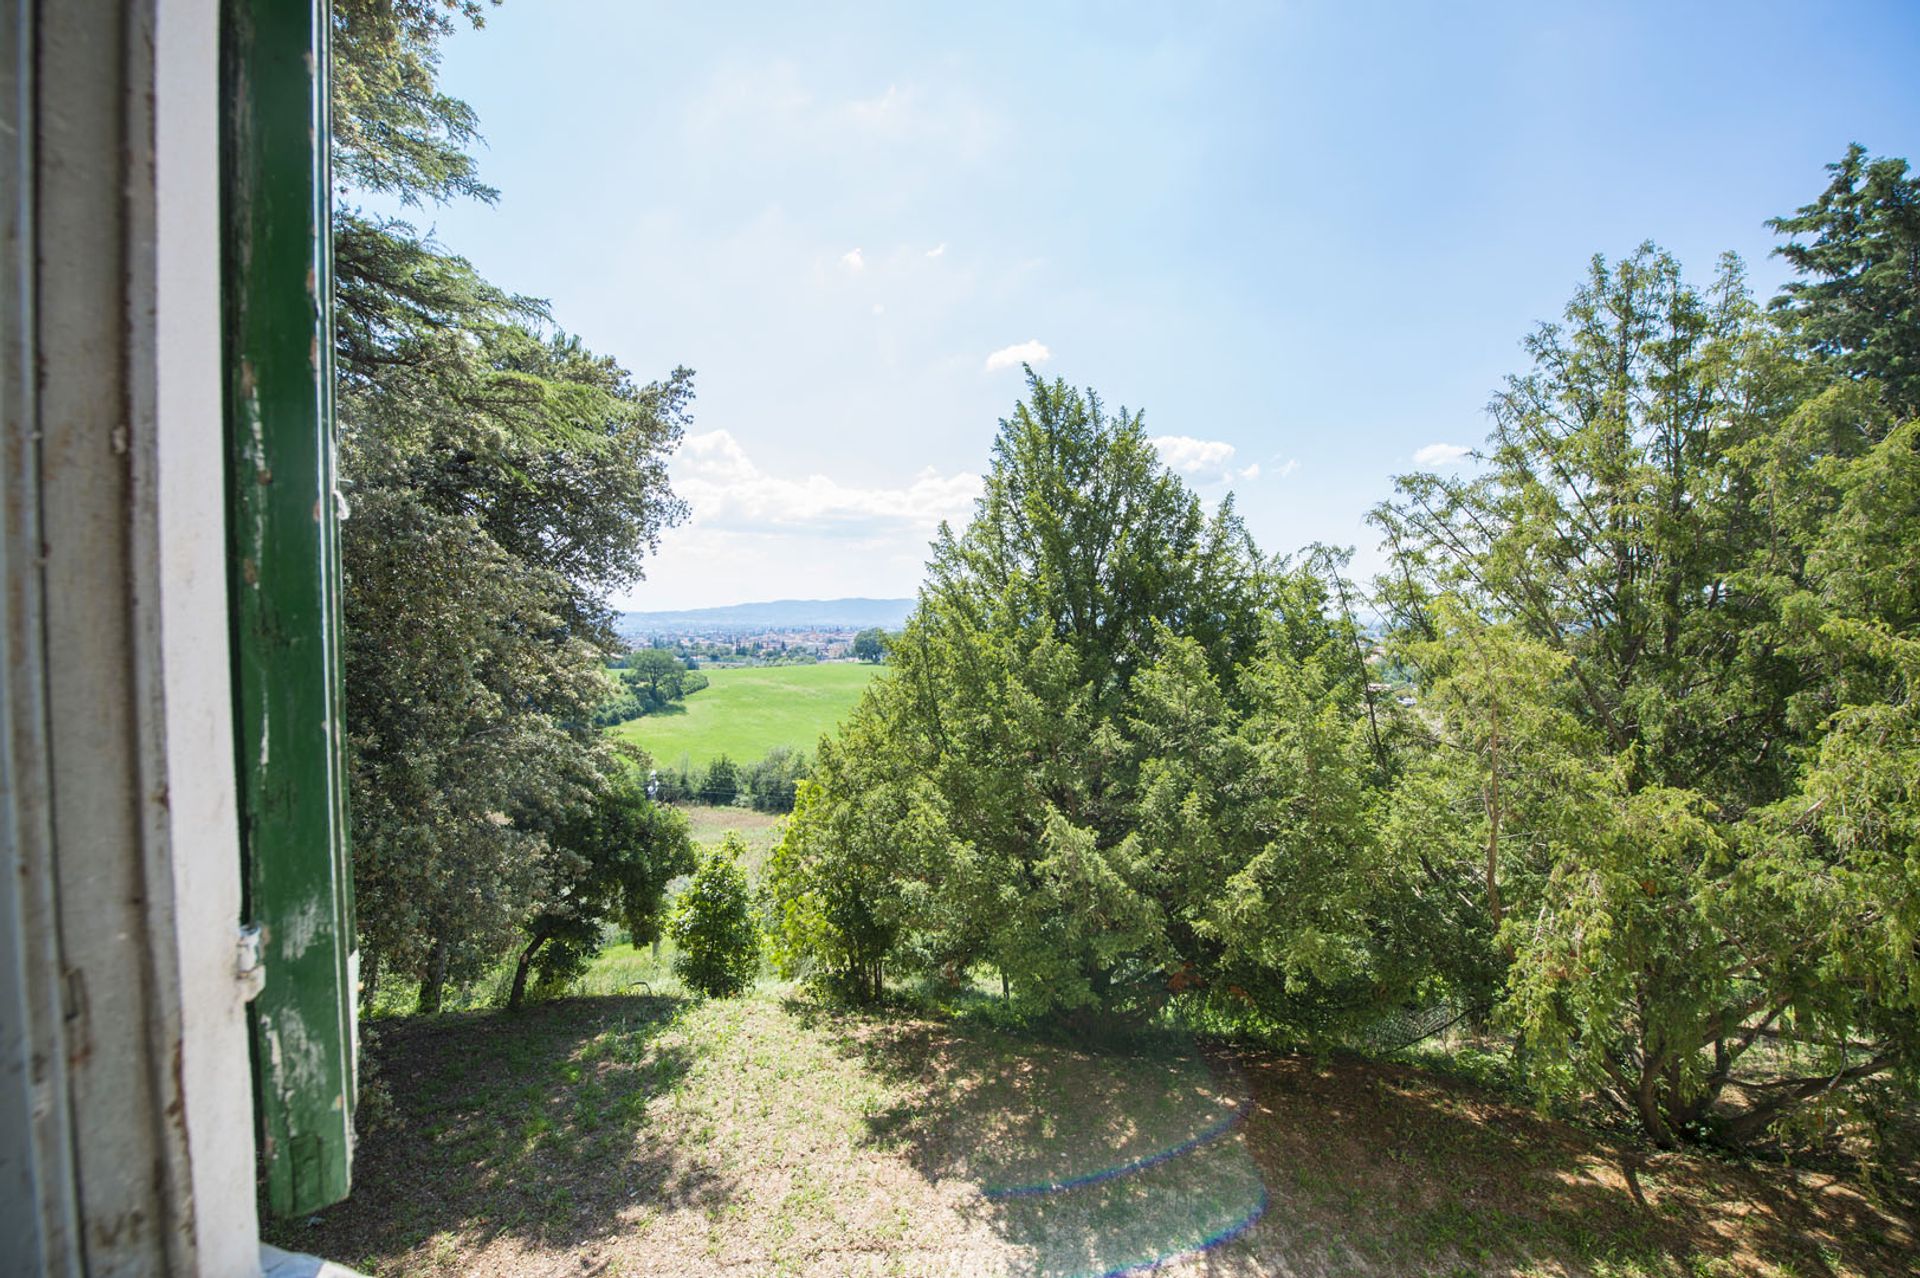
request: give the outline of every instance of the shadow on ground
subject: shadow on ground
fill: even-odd
[[[1594,1275],[1598,1278],[1696,1278],[1751,1274],[1830,1278],[1914,1273],[1914,1219],[1828,1174],[1652,1150],[1540,1117],[1476,1086],[1410,1067],[1245,1051],[1163,1034],[1095,1042],[1018,1033],[971,1019],[880,1018],[760,997],[705,1002],[634,996],[562,1000],[526,1010],[382,1021],[370,1060],[394,1099],[392,1121],[365,1134],[350,1200],[311,1219],[271,1225],[269,1242],[346,1261],[372,1273],[650,1278],[684,1274],[1112,1275],[1164,1260],[1172,1275]]]
[[[898,1102],[868,1118],[868,1141],[896,1152],[932,1183],[965,1182],[971,1191],[962,1210],[1010,1245],[1022,1273],[1052,1276],[1132,1272],[1229,1241],[1261,1218],[1267,1198],[1260,1169],[1248,1153],[1243,1128],[1250,1107],[1246,1086],[1230,1062],[1209,1061],[1184,1034],[1149,1034],[1104,1041],[1046,1040],[968,1023],[890,1022],[818,1011],[796,1003],[792,1011],[892,1085]]]
[[[1249,1242],[1278,1246],[1277,1229],[1293,1233],[1287,1245],[1380,1272],[1406,1272],[1460,1263],[1472,1272],[1871,1275],[1913,1272],[1915,1222],[1900,1208],[1872,1203],[1857,1187],[1834,1176],[1687,1152],[1665,1153],[1551,1120],[1471,1086],[1420,1070],[1353,1059],[1235,1052],[1254,1099],[1248,1141],[1274,1195],[1269,1221]]]
[[[702,1163],[680,1157],[674,1146],[635,1139],[649,1126],[649,1101],[671,1089],[691,1065],[688,1049],[657,1042],[683,1010],[684,1000],[647,996],[566,999],[535,1005],[519,1013],[477,1012],[379,1021],[370,1059],[372,1079],[393,1098],[391,1115],[367,1115],[355,1161],[355,1193],[345,1202],[304,1220],[269,1222],[263,1230],[268,1242],[376,1269],[381,1259],[412,1252],[471,1253],[506,1235],[536,1249],[579,1248],[623,1230],[621,1214],[636,1198],[676,1205],[705,1206],[725,1201],[728,1187]]]
[[[1129,1048],[1085,1048],[965,1023],[885,1020],[803,1009],[795,1012],[819,1025],[843,1051],[900,1085],[901,1103],[869,1117],[869,1140],[898,1151],[929,1180],[967,1179],[980,1191],[974,1211],[1028,1260],[1029,1272],[1046,1275],[1119,1273],[1194,1249],[1251,1226],[1180,1265],[1182,1273],[1325,1274],[1879,1275],[1914,1272],[1914,1221],[1837,1178],[1689,1153],[1663,1154],[1542,1117],[1463,1082],[1355,1058],[1322,1059],[1197,1045],[1175,1036],[1145,1037]],[[996,1188],[1050,1184],[1052,1191],[1002,1198]],[[1199,1142],[1239,1105],[1246,1121]]]

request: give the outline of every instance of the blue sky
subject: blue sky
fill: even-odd
[[[1145,414],[1165,456],[1212,501],[1230,489],[1263,549],[1290,550],[1317,539],[1360,546],[1359,567],[1378,563],[1364,515],[1417,460],[1480,442],[1489,393],[1521,365],[1520,337],[1562,307],[1595,251],[1616,257],[1653,238],[1704,278],[1721,250],[1740,252],[1764,295],[1784,278],[1763,220],[1811,200],[1849,142],[1920,160],[1920,3],[1814,4],[766,5],[513,0],[446,46],[442,84],[480,112],[483,174],[502,199],[410,213],[500,285],[549,298],[561,323],[647,380],[680,363],[697,370],[696,421],[673,473],[694,511],[622,604],[651,610],[770,598],[912,594],[937,519],[965,520],[996,427],[1021,391],[1019,358]]]

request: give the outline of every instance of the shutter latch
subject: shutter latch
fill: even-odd
[[[237,936],[235,977],[241,987],[243,1002],[251,1002],[259,995],[264,985],[265,974],[261,948],[261,931],[258,925],[248,925],[240,928]]]

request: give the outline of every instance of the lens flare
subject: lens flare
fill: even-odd
[[[1240,1096],[1233,1109],[1194,1134],[1157,1150],[1077,1175],[1010,1184],[989,1184],[977,1190],[982,1198],[1002,1205],[1002,1226],[1036,1248],[1037,1273],[1078,1278],[1117,1278],[1150,1272],[1177,1261],[1214,1250],[1242,1237],[1263,1218],[1270,1204],[1270,1190],[1244,1139],[1236,1139],[1252,1110],[1252,1089],[1238,1070],[1226,1094]]]
[[[1233,1131],[1246,1117],[1250,1109],[1250,1098],[1243,1098],[1234,1111],[1218,1123],[1189,1139],[1169,1148],[1107,1168],[1064,1180],[1012,1186],[986,1187],[980,1191],[985,1198],[995,1200],[1033,1196],[1082,1188],[1140,1172],[1167,1162],[1217,1140]]]
[[[1269,1191],[1262,1183],[1256,1204],[1249,1213],[1237,1221],[1186,1246],[1164,1253],[1152,1258],[1101,1271],[1083,1278],[1126,1278],[1130,1275],[1146,1273],[1182,1259],[1207,1252],[1231,1242],[1245,1234],[1263,1217],[1269,1205]]]

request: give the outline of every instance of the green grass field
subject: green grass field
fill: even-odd
[[[1098,1042],[997,1027],[983,1014],[848,1013],[772,980],[741,999],[691,1000],[650,952],[617,945],[600,956],[581,988],[602,995],[536,1003],[521,1012],[481,1011],[381,1020],[367,1058],[386,1100],[364,1104],[351,1198],[315,1214],[262,1223],[266,1241],[346,1261],[374,1278],[653,1278],[697,1274],[850,1278],[1049,1278],[1155,1269],[1176,1278],[1335,1274],[1355,1278],[1863,1278],[1912,1273],[1917,1212],[1895,1183],[1865,1188],[1847,1173],[1685,1151],[1660,1153],[1617,1135],[1558,1123],[1506,1094],[1401,1064],[1196,1043],[1165,1030]]]
[[[696,768],[723,752],[741,764],[756,761],[773,748],[784,746],[813,753],[819,736],[832,730],[854,706],[862,691],[883,668],[865,663],[823,663],[809,666],[704,668],[711,686],[687,697],[678,712],[649,715],[607,730],[646,749],[662,768],[677,767],[684,756]]]

